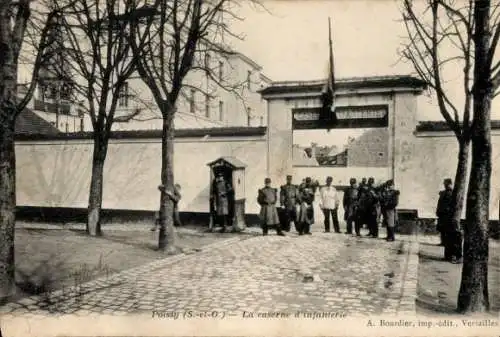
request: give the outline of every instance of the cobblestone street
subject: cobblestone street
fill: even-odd
[[[249,236],[224,239],[197,252],[169,257],[152,263],[67,289],[58,290],[49,294],[21,299],[15,303],[10,303],[1,308],[2,313],[63,314],[87,314],[91,313],[120,314],[162,312],[217,311],[240,316],[243,312],[335,312],[349,315],[414,314],[417,279],[418,245],[410,236],[400,236],[396,242],[388,243],[381,239],[358,238],[342,234],[314,232],[312,236],[299,236],[291,232],[285,237],[276,236],[272,230],[269,236]]]

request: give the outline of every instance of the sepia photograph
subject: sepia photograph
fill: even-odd
[[[500,330],[500,102],[500,3],[489,0],[0,0],[0,336],[495,336]]]

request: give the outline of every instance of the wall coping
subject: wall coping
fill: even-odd
[[[455,135],[453,131],[449,128],[448,124],[444,121],[420,121],[415,128],[414,135],[418,137],[454,137]],[[493,135],[497,135],[500,134],[500,120],[491,120],[491,130]]]
[[[267,127],[222,127],[218,128],[179,129],[175,131],[175,138],[200,138],[208,136],[211,137],[238,137],[261,136],[265,136],[267,132]],[[61,132],[56,134],[19,134],[15,136],[15,141],[39,141],[62,140],[93,140],[93,132],[87,132],[65,133]],[[129,139],[161,139],[162,135],[162,130],[126,130],[122,131],[111,131],[110,140],[116,139],[120,139],[124,140]]]
[[[343,78],[336,80],[336,90],[341,92],[344,91],[369,90],[381,90],[386,92],[397,91],[411,91],[419,93],[426,89],[427,85],[425,81],[419,79],[408,75],[397,75],[395,76],[383,76],[361,77]],[[320,94],[326,82],[326,78],[321,80],[303,81],[290,81],[274,82],[269,86],[259,91],[265,100],[278,95],[290,95],[305,94],[307,93],[316,95]]]

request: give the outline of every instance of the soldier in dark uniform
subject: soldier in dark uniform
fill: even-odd
[[[213,188],[214,196],[214,205],[216,215],[221,219],[222,223],[222,227],[221,232],[225,232],[227,226],[231,226],[229,216],[229,199],[232,192],[232,188],[229,182],[224,179],[222,172],[219,172],[216,177]]]
[[[462,256],[462,240],[460,228],[455,228],[459,224],[454,224],[452,211],[453,209],[453,199],[452,195],[453,191],[452,186],[452,180],[448,178],[443,181],[444,186],[444,190],[440,191],[436,213],[438,220],[438,229],[441,233],[444,246],[444,260],[460,264]]]
[[[343,199],[344,215],[344,219],[346,222],[347,227],[346,234],[352,234],[352,225],[354,221],[355,232],[357,236],[360,236],[360,222],[357,218],[356,215],[358,203],[358,189],[356,186],[356,179],[351,177],[350,182],[350,186],[344,193]]]
[[[452,213],[452,179],[448,178],[443,180],[444,190],[439,192],[439,197],[437,206],[436,211],[436,215],[438,220],[437,225],[437,231],[440,232],[440,245],[445,247],[446,237],[445,239],[446,234],[447,222],[451,221]]]
[[[271,182],[271,178],[265,178],[265,187],[260,189],[259,188],[257,201],[261,207],[260,215],[262,222],[263,235],[268,235],[268,226],[276,226],[278,236],[285,236],[281,229],[280,223],[276,206],[278,196],[277,193],[277,189],[270,186]]]
[[[363,177],[359,185],[359,187],[363,187],[367,185],[367,178]]]
[[[307,234],[311,236],[310,227],[314,222],[314,213],[313,204],[315,191],[310,177],[307,177],[305,183],[299,187],[300,203],[300,210],[297,223],[298,222],[299,226],[298,231],[300,235]]]
[[[377,205],[379,201],[379,197],[375,189],[374,184],[374,177],[369,177],[367,185],[367,190],[365,198],[365,213],[366,221],[369,231],[368,237],[369,236],[377,239],[378,235],[377,210]]]
[[[284,221],[285,223],[283,228],[286,232],[290,230],[290,224],[292,220],[297,228],[297,206],[299,203],[299,189],[297,185],[292,184],[292,176],[287,174],[286,180],[286,184],[281,186],[280,191],[280,204],[282,208],[284,215]]]
[[[384,184],[380,193],[380,205],[383,218],[384,224],[387,229],[387,234],[386,241],[395,241],[394,233],[395,235],[396,213],[396,208],[399,202],[399,196],[400,192],[394,189],[394,181],[391,179]]]

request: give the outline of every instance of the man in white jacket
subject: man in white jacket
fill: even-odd
[[[334,229],[336,233],[340,233],[339,223],[338,216],[339,198],[338,193],[336,189],[332,184],[333,178],[329,176],[326,180],[326,185],[320,188],[320,208],[322,209],[324,216],[324,220],[325,232],[330,232],[330,214],[332,217]]]

